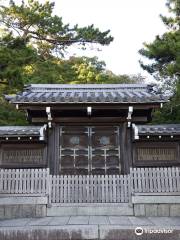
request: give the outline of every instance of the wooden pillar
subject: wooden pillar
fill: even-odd
[[[55,125],[53,125],[52,128],[48,129],[48,166],[50,169],[50,173],[53,174],[59,174],[59,127]]]
[[[126,174],[129,173],[130,168],[132,165],[132,127],[128,128],[127,123],[123,123],[125,124],[122,124],[121,137],[120,143],[121,155],[122,173],[122,174]]]

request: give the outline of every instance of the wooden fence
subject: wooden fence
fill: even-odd
[[[49,192],[49,169],[0,169],[0,193],[3,194],[48,194]]]
[[[179,192],[180,194],[180,168],[176,167],[171,167],[167,168],[132,168],[130,169],[131,187],[131,191],[135,193],[147,193],[174,192]]]
[[[176,167],[172,167],[170,168],[130,168],[130,174],[126,175],[78,175],[65,175],[51,176],[49,173],[49,169],[0,169],[0,194],[27,194],[27,196],[33,194],[45,194],[49,196],[49,202],[56,203],[111,203],[130,202],[131,194],[136,193],[169,193],[173,192],[180,193],[180,168]]]
[[[71,176],[70,175],[64,176],[52,176],[51,201],[54,203],[111,203],[128,202],[130,197],[130,175],[97,175],[77,176],[79,175]]]

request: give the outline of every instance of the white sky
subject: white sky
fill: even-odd
[[[114,40],[109,46],[101,48],[102,52],[93,51],[90,53],[86,52],[82,52],[82,55],[87,55],[92,56],[97,55],[99,59],[105,61],[109,70],[111,70],[117,74],[134,74],[141,73],[150,78],[146,72],[141,69],[138,62],[141,57],[138,53],[138,50],[143,47],[143,42],[149,42],[153,40],[156,35],[161,34],[166,30],[158,14],[167,14],[167,9],[165,5],[166,0],[93,0],[55,0],[56,4],[55,11],[57,15],[61,15],[63,17],[64,21],[73,24],[77,23],[81,26],[85,26],[93,23],[96,26],[103,30],[110,29]]]

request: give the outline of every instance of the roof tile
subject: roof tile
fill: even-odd
[[[141,135],[171,135],[171,134],[176,135],[180,135],[180,124],[163,124],[161,125],[135,125],[135,127],[136,127],[138,131],[138,135],[140,136]]]
[[[154,89],[148,85],[142,84],[83,84],[79,85],[61,84],[31,84],[25,88],[24,92],[16,95],[15,97],[10,100],[14,103],[43,103],[41,102],[48,103],[83,103],[81,102],[88,103],[150,103],[154,102],[158,103],[167,101],[167,99],[161,95],[156,93],[155,89]]]

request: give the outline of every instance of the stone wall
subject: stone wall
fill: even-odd
[[[176,216],[180,216],[180,204],[134,204],[134,215],[137,216],[148,216],[146,217],[153,216],[157,216],[161,217],[170,216],[174,217]]]
[[[154,195],[154,197],[152,193],[152,195],[147,195],[143,196],[143,195],[138,196],[134,196],[132,197],[132,201],[134,208],[134,215],[137,216],[144,216],[148,217],[151,216],[166,217],[170,216],[173,217],[180,216],[180,196],[176,195],[177,196],[167,195]]]
[[[27,204],[17,205],[13,204],[15,205],[1,205],[0,208],[0,219],[6,219],[19,218],[36,217],[45,217],[46,215],[46,205],[35,205]]]
[[[47,214],[47,197],[34,197],[30,196],[28,197],[20,196],[11,196],[7,197],[1,197],[0,200],[0,219],[7,219],[18,218],[37,217],[45,217]]]

